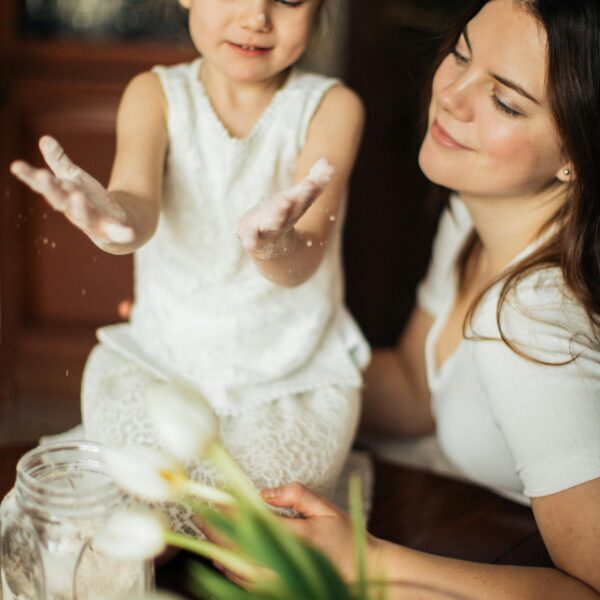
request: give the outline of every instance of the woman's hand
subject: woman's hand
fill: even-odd
[[[282,517],[287,525],[298,535],[324,552],[338,569],[344,578],[349,581],[354,581],[357,577],[355,561],[353,532],[348,516],[332,504],[315,494],[299,483],[292,483],[281,487],[262,490],[263,499],[269,504],[275,507],[292,509],[300,514],[302,518],[290,518]],[[377,538],[367,535],[367,571],[373,575],[378,563],[379,546]]]
[[[297,238],[290,235],[293,227],[322,193],[334,175],[334,169],[326,159],[321,159],[315,163],[307,176],[293,187],[277,193],[271,197],[260,202],[241,217],[237,229],[237,234],[244,248],[251,256],[264,260],[275,258],[293,252]]]
[[[134,230],[127,225],[126,213],[120,205],[100,183],[70,160],[59,143],[53,137],[45,136],[40,139],[40,149],[49,169],[37,169],[23,161],[17,161],[11,164],[11,172],[34,191],[42,195],[53,208],[62,213],[76,226],[80,229],[97,245],[101,248],[131,243],[134,239]]]

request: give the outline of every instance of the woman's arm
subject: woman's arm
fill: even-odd
[[[378,349],[374,351],[372,360],[365,374],[365,381],[362,426],[364,431],[408,436],[425,434],[434,431],[435,425],[431,408],[425,368],[425,341],[434,319],[422,309],[415,307],[395,349]]]
[[[364,113],[361,101],[350,89],[337,85],[327,93],[310,124],[306,143],[299,157],[294,180],[300,185],[263,202],[241,219],[238,233],[246,250],[264,276],[280,285],[295,286],[307,280],[316,270],[320,264],[332,234],[340,234],[338,220],[342,212],[349,178],[355,160],[363,130]],[[333,168],[334,175],[328,185],[306,177],[315,163],[325,157]]]
[[[516,598],[574,600],[600,597],[600,479],[549,497],[535,499],[533,505],[543,538],[558,569],[483,564],[437,556],[403,547],[369,536],[367,552],[368,570],[371,578],[424,584],[471,598],[512,600]],[[335,507],[312,493],[300,484],[296,483],[272,490],[263,490],[263,498],[274,506],[291,508],[303,515],[305,519],[286,519],[286,523],[299,535],[323,550],[350,581],[355,578],[354,558],[351,527],[348,518]],[[405,597],[399,588],[395,594],[393,586],[389,590],[389,599]]]

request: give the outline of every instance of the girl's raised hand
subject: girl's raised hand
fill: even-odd
[[[269,198],[260,202],[241,217],[237,229],[237,234],[243,246],[248,253],[262,259],[270,259],[290,252],[289,240],[286,236],[324,190],[334,175],[334,167],[325,159],[321,159],[315,163],[306,177],[291,188],[277,193]]]
[[[61,212],[76,226],[80,229],[100,248],[131,243],[135,237],[133,229],[126,224],[126,214],[122,207],[112,198],[110,193],[95,179],[70,160],[59,143],[53,137],[45,136],[40,139],[40,150],[50,170],[45,168],[37,169],[23,161],[16,161],[10,165],[11,172],[34,191],[42,195],[54,209]]]

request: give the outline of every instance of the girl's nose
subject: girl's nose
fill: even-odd
[[[261,33],[269,32],[272,28],[271,16],[267,4],[264,0],[258,1],[260,2],[253,1],[249,3],[248,9],[243,17],[243,26],[249,30]]]

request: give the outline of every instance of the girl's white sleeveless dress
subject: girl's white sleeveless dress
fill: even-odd
[[[201,392],[219,415],[223,442],[259,488],[299,480],[320,493],[331,494],[346,459],[358,421],[361,372],[368,361],[369,347],[343,304],[343,284],[340,257],[341,220],[318,270],[308,281],[294,288],[279,287],[262,276],[242,249],[234,231],[241,215],[261,200],[293,184],[293,175],[311,120],[326,92],[338,82],[333,79],[294,70],[246,139],[232,138],[217,116],[199,78],[201,60],[172,67],[156,67],[167,100],[169,141],[160,222],[155,236],[135,254],[135,301],[129,322],[99,329],[99,339],[86,364],[82,390],[82,413],[86,438],[109,444],[160,445],[144,411],[142,393],[150,378],[181,378]],[[211,479],[209,467],[197,462],[188,466],[195,479]],[[177,530],[187,530],[186,516],[175,512],[171,516]]]

